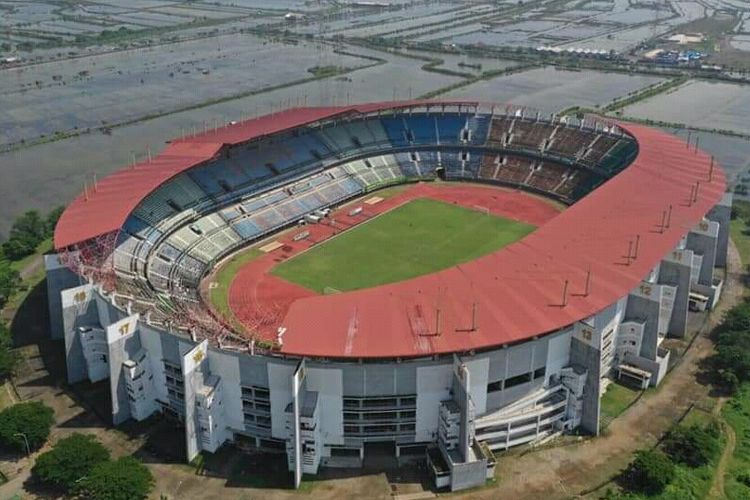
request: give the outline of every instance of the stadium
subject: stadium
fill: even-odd
[[[494,475],[494,452],[523,444],[540,444],[565,432],[600,433],[600,396],[612,378],[643,387],[658,385],[668,370],[671,355],[661,342],[686,335],[689,316],[714,307],[722,291],[731,203],[722,169],[695,145],[656,129],[597,118],[547,116],[525,107],[461,101],[410,101],[293,109],[200,130],[171,141],[161,153],[92,183],[65,209],[54,235],[56,254],[46,258],[52,336],[65,339],[68,383],[109,381],[113,424],[162,413],[184,424],[187,460],[227,445],[286,454],[295,483],[324,467],[361,467],[372,453],[404,459],[424,458],[437,487],[458,490],[479,485]]]

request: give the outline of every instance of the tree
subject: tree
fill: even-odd
[[[743,302],[729,310],[724,318],[720,327],[720,331],[746,332],[750,331],[750,303]]]
[[[53,235],[56,226],[65,208],[64,206],[59,206],[48,213],[46,220],[46,236],[49,237]]]
[[[719,345],[716,350],[716,353],[713,359],[718,369],[728,371],[734,373],[741,382],[750,379],[750,351],[737,346],[727,345]]]
[[[721,386],[730,394],[735,394],[739,390],[740,386],[740,382],[736,375],[732,371],[720,370],[718,374],[718,381]]]
[[[719,334],[716,340],[717,345],[741,347],[742,348],[750,351],[750,331],[727,331],[719,333]]]
[[[664,450],[674,461],[683,463],[691,467],[698,467],[707,464],[718,452],[719,448],[717,437],[709,429],[696,425],[691,426],[677,426],[668,434],[664,441],[663,446]]]
[[[54,413],[52,409],[40,402],[33,401],[20,403],[7,408],[0,413],[0,446],[14,449],[22,452],[26,452],[26,441],[31,451],[43,445],[49,436],[50,429],[54,421]]]
[[[76,482],[88,475],[95,466],[109,460],[109,452],[94,436],[76,433],[57,442],[51,450],[40,455],[37,459],[31,472],[42,481],[70,491],[76,486]]]
[[[11,264],[0,257],[0,309],[5,305],[12,294],[13,294],[20,283],[20,274],[9,265]]]
[[[643,492],[650,495],[660,493],[673,479],[675,475],[675,466],[663,453],[653,450],[642,450],[637,452],[634,460],[630,465],[627,472],[627,478],[630,489]]]
[[[19,260],[28,255],[34,252],[35,246],[31,240],[25,240],[18,238],[13,238],[2,244],[2,253],[9,259],[15,261]]]
[[[153,485],[153,477],[149,469],[134,457],[123,457],[118,460],[103,462],[93,467],[89,475],[83,478],[78,484],[78,490],[86,498],[90,498],[94,500],[134,500],[146,498]]]
[[[0,380],[7,378],[14,372],[16,365],[17,367],[18,358],[14,352],[12,352],[12,339],[10,331],[6,325],[0,320]]]
[[[36,210],[30,210],[18,217],[14,222],[11,228],[10,235],[10,239],[19,239],[23,241],[34,241],[38,243],[46,237],[47,233],[47,226],[46,222]]]

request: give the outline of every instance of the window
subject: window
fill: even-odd
[[[396,413],[384,412],[371,412],[369,413],[364,413],[363,415],[365,420],[387,420],[392,418],[396,416]]]
[[[397,406],[397,400],[393,398],[368,398],[363,401],[365,407],[382,407]]]
[[[495,382],[489,383],[487,387],[487,393],[501,391],[502,389],[502,380],[500,380]]]
[[[363,429],[365,433],[373,433],[377,434],[382,433],[392,433],[397,431],[396,425],[375,425],[371,426],[365,426]]]
[[[529,382],[531,373],[526,373],[521,375],[520,375],[509,378],[505,380],[504,388],[508,388],[520,385]]]

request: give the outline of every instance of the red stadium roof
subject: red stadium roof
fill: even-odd
[[[465,101],[400,101],[396,102],[373,103],[339,107],[323,107],[295,108],[233,124],[185,138],[173,140],[161,154],[150,162],[143,162],[117,172],[101,180],[87,192],[80,195],[66,208],[55,230],[54,243],[56,249],[62,249],[120,229],[129,215],[145,197],[159,186],[178,174],[212,158],[226,145],[233,145],[337,116],[355,113],[362,114],[384,110],[404,108],[419,105],[464,104],[470,106],[477,103]]]
[[[632,164],[609,181],[522,240],[477,260],[404,282],[359,291],[300,299],[292,304],[282,324],[286,328],[282,352],[295,355],[335,357],[409,357],[485,348],[514,342],[551,332],[599,312],[632,290],[701,218],[721,199],[726,187],[723,170],[715,168],[711,183],[708,179],[710,156],[687,148],[682,140],[660,131],[637,125],[622,125],[639,142],[639,154]],[[119,229],[144,197],[177,174],[214,157],[222,147],[349,113],[363,113],[426,104],[477,104],[467,102],[414,101],[324,108],[293,109],[172,142],[155,160],[122,170],[100,181],[93,192],[78,197],[65,211],[55,231],[55,248],[62,249]],[[658,231],[663,212],[672,206],[671,227]],[[627,262],[628,247],[639,236],[638,257]],[[700,185],[697,201],[690,203],[690,194],[697,181]],[[435,334],[437,308],[441,311],[441,334]],[[562,306],[564,282],[568,282],[567,304]],[[582,294],[590,270],[590,294]],[[470,331],[475,306],[478,329]]]
[[[298,355],[334,357],[408,357],[473,350],[515,342],[548,333],[588,317],[609,306],[632,290],[702,217],[722,198],[726,187],[723,170],[715,167],[712,182],[708,182],[710,157],[701,151],[694,152],[679,138],[644,126],[622,125],[639,143],[639,155],[628,168],[525,238],[481,259],[407,281],[359,291],[300,299],[292,304],[284,320],[283,353]],[[662,214],[672,205],[671,226],[660,233]],[[628,263],[628,249],[639,236],[638,257]],[[435,335],[437,307],[441,308],[441,335]],[[690,204],[691,189],[700,181],[698,200]],[[474,303],[477,311],[477,331],[471,331]],[[564,283],[568,281],[567,305],[562,306]],[[589,294],[584,296],[588,270],[591,277]]]

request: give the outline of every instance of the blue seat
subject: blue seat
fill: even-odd
[[[461,142],[461,133],[464,129],[466,125],[466,117],[459,115],[437,115],[437,124],[439,135],[439,140],[441,144],[457,144]]]
[[[410,142],[407,135],[407,130],[401,117],[389,117],[387,118],[381,118],[381,122],[384,129],[385,130],[389,140],[393,146],[399,147],[408,146]]]
[[[259,235],[261,232],[260,228],[252,221],[246,218],[232,224],[232,226],[239,235],[244,239],[251,239]]]
[[[469,128],[471,131],[471,144],[481,145],[485,144],[488,136],[490,123],[490,117],[487,115],[475,115],[469,118],[468,123]]]

